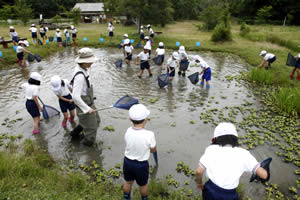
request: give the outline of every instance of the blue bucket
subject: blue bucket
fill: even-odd
[[[132,45],[134,43],[134,39],[131,39],[130,42]]]
[[[16,51],[17,47],[18,46],[13,46],[14,51]]]
[[[199,47],[200,47],[200,42],[196,42],[196,46]]]
[[[86,42],[87,40],[86,36],[85,38],[84,36],[83,41]]]
[[[180,46],[180,42],[176,42],[176,46]]]
[[[122,42],[123,44],[125,40],[123,38]]]
[[[54,41],[57,42],[57,37],[56,38],[55,36]]]
[[[0,58],[2,58],[2,51],[0,51]]]
[[[100,42],[104,42],[104,39],[102,38],[99,39]]]
[[[46,41],[46,44],[50,43],[49,42],[48,38]]]

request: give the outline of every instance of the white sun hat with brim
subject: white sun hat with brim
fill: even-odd
[[[136,104],[132,106],[129,110],[129,118],[132,120],[136,121],[140,121],[145,119],[150,115],[150,111],[142,104]]]
[[[128,34],[124,34],[123,36],[127,38],[128,38]]]
[[[184,52],[185,51],[185,47],[184,46],[180,46],[179,48],[179,52]]]
[[[18,44],[24,44],[24,42],[23,41],[19,41]]]
[[[36,80],[37,81],[41,81],[41,77],[42,78],[40,74],[37,72],[33,72],[30,74],[30,78]]]
[[[8,27],[11,29],[14,29],[14,27],[12,26]]]
[[[149,37],[147,36],[146,35],[144,39],[146,40],[149,40]]]
[[[35,27],[35,24],[32,24],[31,27]]]
[[[23,43],[27,48],[29,46],[29,42],[26,40],[24,40]]]
[[[201,57],[198,55],[196,55],[192,58],[196,61],[202,62],[201,61]]]
[[[51,89],[55,92],[59,91],[61,88],[61,78],[57,75],[52,77],[50,83],[51,81]]]
[[[151,47],[147,45],[146,46],[145,44],[144,49],[149,50],[151,50]]]
[[[163,47],[164,45],[164,43],[163,42],[159,42],[159,47]]]
[[[215,128],[214,133],[214,138],[215,138],[226,135],[232,135],[238,137],[238,135],[237,131],[235,127],[232,123],[223,122],[221,123]]]
[[[75,60],[76,63],[93,63],[97,61],[97,58],[93,55],[93,51],[89,48],[86,47],[81,49],[78,52],[79,55]]]
[[[264,50],[260,52],[259,56],[263,56],[263,55],[267,54],[267,51]]]
[[[57,27],[56,31],[60,31],[59,27],[58,29]]]
[[[173,52],[172,55],[172,57],[176,59],[177,61],[179,58],[179,54],[177,52]]]

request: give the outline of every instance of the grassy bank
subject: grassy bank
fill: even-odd
[[[176,45],[177,41],[186,47],[187,50],[200,51],[225,52],[236,54],[242,58],[253,67],[246,78],[250,81],[260,84],[266,84],[275,86],[277,88],[283,88],[289,91],[288,96],[296,96],[296,98],[287,98],[285,102],[281,102],[284,98],[274,96],[274,105],[278,105],[282,111],[289,113],[300,113],[300,106],[294,106],[292,111],[284,106],[293,101],[293,104],[297,104],[296,100],[300,98],[298,91],[300,87],[299,81],[291,80],[289,78],[292,68],[285,65],[287,54],[290,52],[295,55],[300,52],[300,41],[298,36],[300,33],[300,27],[287,27],[266,25],[254,26],[250,26],[251,32],[246,36],[242,38],[239,34],[240,25],[232,25],[233,42],[215,43],[210,40],[211,36],[211,32],[203,32],[198,30],[194,24],[199,23],[195,21],[186,21],[168,25],[163,28],[154,26],[153,30],[162,32],[164,34],[156,35],[153,49],[155,49],[159,41],[163,41],[167,49],[179,49]],[[122,39],[123,33],[128,33],[131,39],[135,40],[134,46],[140,40],[135,26],[125,27],[116,24],[114,42],[109,42],[106,24],[99,25],[93,24],[82,24],[77,27],[78,32],[78,47],[87,46],[98,48],[103,47],[115,47]],[[276,54],[277,58],[276,62],[272,64],[272,68],[266,73],[263,69],[257,70],[255,67],[259,65],[263,58],[258,55],[262,49]],[[0,61],[0,68],[7,67],[15,64],[16,55],[11,44],[9,49],[2,49],[3,57]],[[36,47],[31,46],[27,49],[35,53],[39,53],[43,58],[58,50],[54,42],[49,45]],[[31,37],[28,28],[17,24],[16,29],[20,36],[29,38],[29,42]],[[0,26],[0,35],[8,38],[9,34],[7,26]],[[47,36],[55,36],[54,31],[50,31]],[[101,36],[105,40],[102,43],[98,40]],[[195,46],[198,41],[202,44],[200,47]],[[85,36],[87,41],[82,41]]]

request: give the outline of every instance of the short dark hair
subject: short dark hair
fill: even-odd
[[[226,145],[231,145],[233,147],[237,147],[239,146],[238,141],[238,137],[237,137],[233,135],[222,135],[224,136],[220,136],[216,138],[213,138],[212,144],[215,145],[225,146]]]
[[[134,125],[138,124],[142,124],[145,120],[146,119],[140,120],[132,120],[131,118],[131,120]]]
[[[40,85],[40,81],[30,78],[28,81],[29,84],[36,85]]]
[[[159,49],[164,49],[164,46],[159,46]]]

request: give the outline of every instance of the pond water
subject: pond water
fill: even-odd
[[[247,63],[235,56],[218,53],[200,53],[201,57],[211,66],[213,74],[210,89],[196,85],[192,85],[187,77],[180,77],[176,74],[173,85],[160,89],[157,83],[157,77],[161,72],[158,66],[152,65],[153,77],[149,77],[146,70],[141,80],[136,76],[140,68],[133,63],[129,68],[125,63],[120,71],[114,67],[114,62],[122,57],[121,51],[116,49],[94,49],[95,55],[99,58],[98,62],[92,65],[91,73],[96,99],[96,106],[100,108],[112,105],[121,97],[127,94],[136,98],[150,109],[151,113],[149,121],[146,128],[155,132],[157,142],[159,165],[156,176],[158,178],[171,174],[183,185],[183,180],[188,180],[192,183],[187,187],[197,191],[192,179],[176,172],[177,162],[182,161],[193,169],[196,168],[200,157],[210,143],[215,125],[207,123],[200,119],[200,113],[213,108],[221,109],[234,106],[244,106],[245,102],[249,102],[251,107],[257,109],[261,107],[259,100],[253,94],[253,90],[243,83],[239,83],[234,80],[229,82],[225,76],[234,76],[247,69]],[[23,118],[23,120],[18,121],[11,127],[1,126],[0,131],[15,134],[23,134],[25,138],[31,138],[47,149],[54,159],[64,164],[71,160],[77,164],[89,164],[94,160],[105,168],[109,168],[122,163],[124,152],[124,134],[131,123],[128,118],[128,111],[113,108],[99,112],[102,121],[98,129],[96,141],[100,144],[97,148],[88,148],[70,140],[69,133],[72,129],[69,123],[66,129],[61,127],[62,115],[55,117],[50,120],[41,122],[41,134],[32,136],[33,122],[26,110],[23,92],[19,87],[22,83],[27,81],[31,71],[38,71],[43,77],[42,84],[40,88],[40,97],[46,104],[59,108],[58,99],[50,89],[50,78],[54,75],[58,75],[63,78],[71,79],[73,70],[75,66],[76,49],[67,49],[63,52],[59,52],[39,63],[32,63],[25,70],[12,66],[11,69],[1,71],[0,82],[0,123],[6,118],[12,119]],[[271,181],[278,184],[285,191],[294,184],[297,178],[294,174],[295,166],[283,162],[275,153],[276,148],[268,145],[258,147],[251,151],[258,161],[268,157],[273,157],[271,169],[272,176]],[[250,174],[244,174],[241,180],[246,195],[255,199],[265,194],[265,188],[260,184],[254,183],[248,184]],[[114,133],[102,129],[111,124],[115,129]],[[191,67],[187,74],[202,70],[196,67]],[[190,57],[198,52],[189,52]],[[245,134],[244,130],[240,130],[239,135]],[[155,103],[151,103],[151,99],[157,98]],[[149,164],[154,165],[152,156]],[[172,52],[167,52],[167,59]],[[242,114],[237,117],[242,119]],[[194,124],[189,122],[194,119]]]

